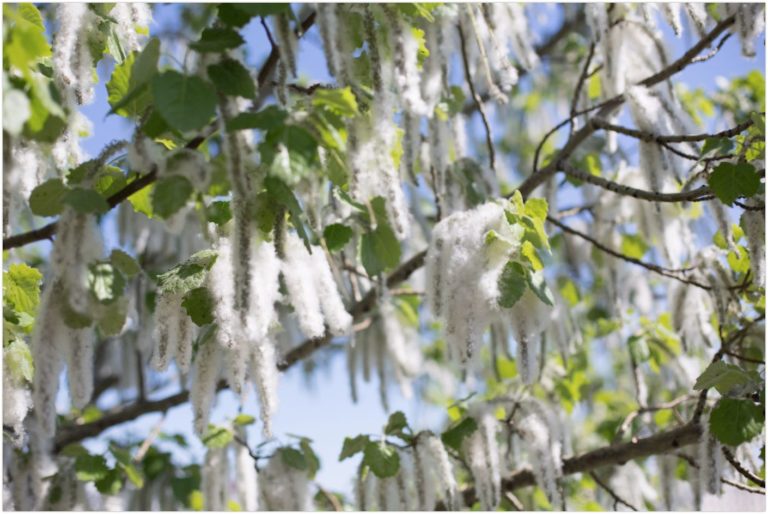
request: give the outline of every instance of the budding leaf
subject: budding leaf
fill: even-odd
[[[12,264],[3,274],[3,292],[4,300],[8,302],[17,312],[21,313],[34,314],[39,303],[40,291],[40,283],[43,277],[41,273],[36,269],[22,263],[23,264]]]
[[[408,426],[407,420],[405,415],[402,411],[398,411],[389,416],[387,425],[384,430],[386,435],[391,435],[398,434],[403,429]]]

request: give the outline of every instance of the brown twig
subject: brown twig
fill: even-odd
[[[752,473],[744,467],[741,464],[735,457],[729,448],[725,446],[722,446],[722,452],[728,462],[732,465],[735,470],[743,476],[757,485],[761,487],[765,488],[765,480],[761,479]]]
[[[628,502],[620,497],[614,490],[600,479],[594,471],[588,473],[592,479],[604,490],[609,494],[614,501],[614,508],[617,504],[621,504],[629,508],[633,511],[638,511],[638,509]]]

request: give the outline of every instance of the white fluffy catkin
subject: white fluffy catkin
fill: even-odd
[[[422,459],[428,463],[429,471],[433,473],[436,480],[436,487],[448,510],[460,510],[461,506],[461,497],[449,456],[442,441],[435,435],[431,433],[427,433],[418,439],[417,446],[422,447],[424,450]],[[427,510],[432,510],[432,506]]]
[[[307,337],[314,338],[322,336],[325,331],[322,310],[316,287],[313,268],[310,255],[302,240],[296,234],[290,233],[285,236],[284,247],[285,256],[281,269],[290,300],[296,312],[300,327]]]
[[[206,510],[213,511],[221,511],[225,509],[228,493],[227,488],[228,482],[227,455],[226,448],[208,448],[205,457],[201,472],[201,487],[205,503]]]
[[[764,3],[755,2],[757,3],[729,3],[724,5],[727,16],[736,15],[735,24],[741,44],[742,54],[747,57],[755,57],[755,40],[764,29],[765,26]]]
[[[310,480],[307,471],[297,469],[286,464],[279,449],[273,455],[264,469],[259,475],[259,486],[261,497],[265,510],[278,511],[307,511],[311,510]]]
[[[463,444],[469,467],[473,477],[477,494],[482,510],[495,510],[499,505],[501,498],[501,484],[500,451],[498,446],[497,435],[498,422],[491,411],[483,408],[475,417],[478,427],[471,435],[465,438]]]
[[[710,431],[709,424],[709,416],[707,415],[701,418],[702,434],[698,446],[698,459],[699,464],[698,477],[699,477],[698,484],[702,495],[706,493],[717,495],[722,494],[722,488],[721,479],[723,472],[724,457],[722,453],[722,445]]]
[[[252,351],[251,362],[251,374],[259,395],[260,409],[263,425],[263,432],[265,437],[271,437],[271,419],[277,407],[277,394],[278,376],[275,347],[273,341],[266,339],[257,341]]]
[[[752,275],[752,281],[760,287],[764,287],[765,281],[765,214],[761,211],[746,210],[741,217],[741,222],[747,241],[747,247],[749,252]]]
[[[177,349],[181,346],[182,335],[180,331],[183,317],[187,317],[186,313],[182,311],[180,294],[161,293],[156,296],[155,313],[155,321],[153,335],[155,342],[152,358],[150,363],[155,370],[160,371],[166,370],[172,357],[176,354]]]
[[[118,37],[122,42],[128,52],[141,51],[141,44],[139,40],[137,28],[147,29],[151,19],[151,7],[145,3],[117,3],[110,13],[113,18],[118,22],[115,31]]]
[[[244,512],[250,512],[258,510],[258,498],[259,494],[258,481],[258,473],[255,466],[255,463],[249,452],[248,448],[241,444],[235,445],[235,453],[236,485],[238,502]],[[242,425],[237,428],[238,435],[242,441],[247,441],[245,429]]]
[[[60,23],[54,39],[53,69],[56,80],[72,98],[78,104],[88,104],[94,99],[93,64],[88,41],[89,32],[96,21],[96,15],[88,9],[87,4],[77,3],[62,3],[57,8],[57,18]]]
[[[23,379],[17,379],[9,368],[7,359],[5,353],[6,349],[4,349],[3,362],[3,421],[4,425],[11,426],[15,435],[13,439],[15,444],[19,444],[23,441],[25,434],[23,422],[27,414],[32,405],[30,392],[26,386]]]
[[[207,428],[211,408],[215,399],[217,383],[221,370],[221,363],[222,351],[214,341],[208,340],[203,343],[198,350],[194,366],[195,372],[190,393],[190,400],[193,408],[194,424],[195,432],[199,435],[204,434]]]
[[[534,411],[530,411],[521,421],[518,427],[527,445],[537,483],[544,491],[554,510],[564,510],[564,499],[560,491],[558,481],[562,475],[562,443],[553,431],[556,427],[550,426],[550,420]]]

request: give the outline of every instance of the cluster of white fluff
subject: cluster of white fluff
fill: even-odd
[[[115,32],[125,48],[129,52],[142,50],[137,29],[148,29],[148,26],[151,22],[152,14],[150,5],[145,3],[117,3],[110,13],[113,18],[117,21]]]
[[[452,361],[464,364],[472,357],[488,324],[505,317],[510,319],[513,333],[518,345],[519,368],[526,383],[532,383],[537,367],[536,346],[549,318],[550,308],[544,304],[528,289],[517,303],[509,310],[502,310],[499,304],[499,278],[508,260],[519,254],[524,230],[521,226],[508,224],[505,214],[505,203],[489,202],[470,210],[453,214],[435,226],[426,259],[427,267],[427,299],[435,316],[443,320],[445,327],[445,337],[448,354]],[[499,236],[492,243],[486,243],[486,235],[492,230]]]
[[[724,458],[722,451],[722,446],[718,439],[710,432],[709,421],[709,415],[704,415],[701,419],[702,434],[697,448],[698,456],[697,460],[699,465],[698,474],[699,495],[702,496],[707,493],[717,495],[722,494],[722,487],[721,478],[723,474]]]
[[[68,368],[68,381],[71,400],[75,407],[82,408],[90,401],[93,384],[93,352],[95,334],[91,328],[73,329],[65,324],[62,311],[64,304],[80,313],[88,313],[90,300],[87,284],[88,264],[102,255],[102,244],[95,216],[77,214],[73,209],[67,207],[59,218],[57,235],[50,258],[51,269],[50,276],[43,289],[40,307],[31,342],[35,371],[33,387],[33,399],[42,434],[50,438],[54,434],[56,417],[55,402],[63,356]]]
[[[355,485],[355,504],[357,509],[361,511],[399,511],[430,510],[434,508],[434,502],[427,503],[428,507],[423,507],[424,503],[419,499],[425,494],[430,496],[434,500],[434,489],[424,490],[425,485],[419,481],[418,457],[416,452],[409,452],[403,449],[396,449],[400,462],[398,471],[395,476],[386,478],[378,478],[373,472],[362,465],[358,469]]]
[[[418,510],[429,511],[434,509],[436,499],[440,499],[444,504],[447,510],[461,510],[461,497],[454,474],[452,463],[441,439],[431,432],[423,432],[418,434],[414,448],[414,456],[418,503]]]
[[[653,486],[649,482],[642,468],[634,461],[631,460],[625,464],[614,468],[614,472],[609,481],[609,485],[613,490],[618,492],[625,501],[634,507],[641,510],[645,508],[645,501],[654,502],[658,499],[658,494]],[[621,508],[622,511],[629,511],[628,507],[619,504],[617,508]]]
[[[181,304],[182,300],[182,295],[168,292],[162,292],[157,297],[155,311],[155,319],[154,334],[155,344],[151,364],[157,371],[163,371],[167,368],[171,358],[175,358],[180,371],[185,374],[189,371],[192,360],[193,343],[196,336],[196,329],[191,319],[182,308]]]
[[[4,347],[3,356],[3,399],[2,403],[3,421],[4,425],[12,427],[14,434],[14,442],[18,444],[22,442],[25,434],[23,423],[26,416],[31,407],[31,397],[30,392],[23,379],[15,377],[8,364],[8,360],[5,354],[7,350]]]
[[[712,300],[705,290],[675,280],[670,289],[669,296],[669,303],[673,326],[676,333],[680,335],[683,346],[687,349],[703,343],[709,346],[715,344],[718,337],[710,321],[714,308]]]
[[[741,222],[747,241],[747,248],[749,253],[752,276],[752,281],[760,287],[764,287],[765,281],[765,216],[762,211],[746,210],[741,217]]]
[[[280,101],[285,105],[288,97],[287,90],[288,79],[296,78],[297,72],[297,48],[298,40],[293,30],[291,29],[288,15],[284,14],[273,15],[276,43],[278,47],[279,55],[277,74],[278,81],[277,96]]]
[[[346,311],[324,251],[320,246],[311,246],[311,253],[296,233],[288,233],[284,242],[285,257],[281,264],[281,268],[290,301],[294,308],[301,328],[307,337],[313,338],[322,337],[325,333],[326,324],[331,335],[342,335],[349,331],[352,321],[351,315]]]
[[[89,34],[97,22],[97,16],[88,8],[87,4],[77,3],[62,3],[57,8],[57,18],[60,24],[56,32],[53,47],[54,51],[52,63],[55,77],[57,82],[68,95],[68,101],[77,104],[87,104],[94,100],[94,78],[93,61],[88,42]]]
[[[474,481],[476,491],[482,510],[487,511],[496,509],[501,501],[501,480],[502,472],[500,458],[500,451],[497,439],[498,423],[492,410],[485,408],[476,413],[474,417],[478,426],[476,430],[463,441],[463,452],[466,457],[468,465]]]
[[[222,363],[222,354],[214,341],[209,340],[202,342],[198,349],[194,363],[194,376],[190,391],[190,401],[193,409],[194,427],[197,434],[202,435],[207,428],[211,409],[216,393],[218,379],[221,373]]]
[[[390,28],[390,44],[393,49],[393,61],[390,65],[394,68],[395,82],[404,110],[412,115],[428,115],[427,108],[421,94],[421,75],[418,64],[418,53],[419,43],[413,33],[412,29],[390,8],[386,8]]]
[[[710,295],[714,301],[715,312],[717,313],[719,323],[724,323],[731,308],[736,301],[728,289],[735,285],[733,278],[729,270],[724,266],[723,261],[725,252],[714,246],[709,246],[702,249],[693,264],[696,269],[696,273],[692,277],[700,283],[706,284],[710,286]]]
[[[732,3],[724,4],[725,12],[727,16],[735,15],[735,23],[741,45],[742,53],[745,57],[755,57],[755,41],[758,37],[765,27],[765,7],[764,3],[756,2],[758,3]]]
[[[259,474],[259,482],[260,502],[267,511],[312,511],[312,496],[310,486],[311,484],[307,470],[301,470],[287,465],[279,449],[273,455],[266,466]]]
[[[138,172],[145,173],[152,171],[158,164],[163,162],[163,146],[152,141],[137,131],[128,149],[127,155],[127,159],[130,170]]]
[[[208,448],[206,452],[201,472],[201,490],[205,503],[206,510],[211,511],[224,511],[227,507],[229,473],[228,475],[227,447],[222,448]]]
[[[234,449],[235,468],[236,474],[236,489],[239,505],[243,511],[250,512],[258,510],[259,502],[258,475],[254,461],[247,448],[244,444],[236,443]],[[245,427],[237,426],[237,434],[241,441],[247,441]]]
[[[518,429],[527,447],[537,483],[544,491],[554,510],[564,510],[565,506],[562,492],[560,488],[559,481],[562,476],[562,461],[563,443],[557,417],[540,402],[531,402],[528,411],[518,425]]]
[[[340,30],[337,14],[337,7],[335,4],[320,3],[316,4],[317,22],[319,28],[322,41],[322,47],[324,51],[326,60],[326,64],[330,75],[338,78],[338,71],[341,66],[342,57],[339,49],[336,44],[336,39]]]
[[[3,233],[7,235],[10,227],[15,227],[18,216],[24,208],[24,199],[28,198],[34,188],[43,182],[48,172],[48,165],[40,147],[34,141],[24,145],[12,145],[10,166],[6,164],[3,175]],[[10,145],[10,141],[5,142]]]
[[[388,400],[387,387],[391,375],[399,386],[402,394],[406,399],[412,396],[412,381],[422,369],[422,361],[417,332],[398,319],[397,309],[386,295],[380,301],[379,315],[374,318],[368,328],[357,333],[347,346],[347,366],[350,383],[350,391],[353,402],[357,402],[357,380],[358,368],[362,367],[363,379],[368,382],[371,376],[371,369],[374,365],[379,381],[379,392],[383,409],[388,410]]]

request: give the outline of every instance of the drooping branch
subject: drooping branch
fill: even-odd
[[[638,509],[618,495],[608,484],[604,483],[594,471],[590,471],[590,476],[597,484],[599,486],[609,494],[614,501],[614,511],[617,504],[621,504],[629,508],[633,511],[637,511]]]
[[[735,457],[729,448],[725,446],[722,446],[722,452],[728,462],[732,465],[735,470],[743,476],[757,485],[761,487],[765,488],[765,480],[758,477],[745,468]]]
[[[739,134],[753,125],[753,120],[748,120],[739,124],[732,128],[715,133],[706,133],[687,135],[669,135],[665,136],[630,128],[612,124],[602,119],[596,118],[593,122],[597,128],[615,132],[647,142],[654,142],[660,144],[691,142],[700,142],[712,138],[730,138]]]

